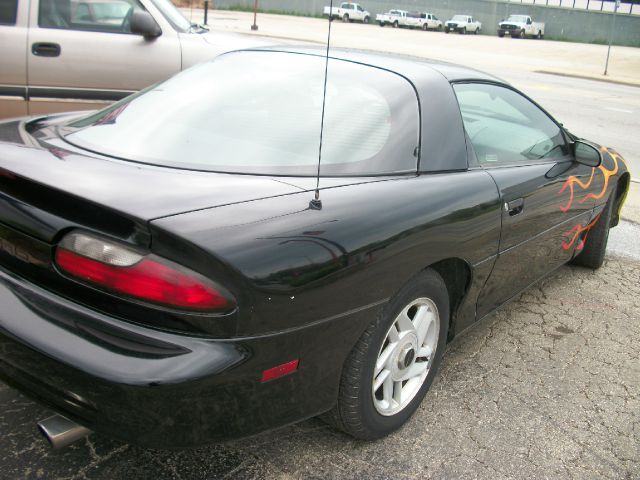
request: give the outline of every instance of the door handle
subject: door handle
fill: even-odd
[[[38,42],[32,44],[31,50],[33,55],[37,56],[46,57],[58,57],[61,52],[61,48],[59,44],[55,43],[42,42]]]
[[[505,202],[504,206],[505,210],[510,216],[514,216],[519,214],[523,212],[524,206],[524,198],[519,198],[509,202]]]

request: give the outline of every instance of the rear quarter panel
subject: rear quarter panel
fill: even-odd
[[[199,270],[224,284],[239,298],[239,335],[254,335],[303,326],[383,303],[414,275],[433,263],[451,257],[463,259],[471,267],[481,263],[490,267],[498,248],[500,229],[500,204],[495,184],[484,171],[463,172],[414,176],[321,190],[322,210],[309,210],[309,201],[314,197],[311,191],[215,208],[154,220],[151,224],[154,250],[187,265],[197,261]],[[180,239],[189,247],[175,249],[175,239]],[[227,273],[223,274],[219,266],[224,264]],[[474,309],[476,300],[468,299]]]

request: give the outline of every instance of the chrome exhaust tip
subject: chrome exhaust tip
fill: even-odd
[[[53,449],[60,449],[90,434],[91,430],[72,421],[63,416],[57,414],[38,422],[37,427],[49,443]]]

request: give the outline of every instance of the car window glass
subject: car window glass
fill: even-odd
[[[473,146],[479,162],[484,165],[499,163],[509,163],[526,162],[566,156],[567,148],[560,127],[555,123],[537,106],[520,94],[510,89],[494,85],[469,83],[454,85],[460,107],[465,128]]]
[[[18,0],[0,0],[0,25],[16,25],[17,15]]]
[[[285,175],[316,175],[318,160],[325,63],[324,57],[273,52],[240,52],[223,56],[182,73],[140,95],[129,98],[70,125],[75,131],[66,135],[68,141],[78,146],[120,158],[154,164],[215,171]],[[321,175],[367,175],[415,172],[417,167],[416,153],[419,136],[419,112],[415,90],[404,78],[388,71],[338,60],[329,60],[324,123]]]
[[[40,0],[38,25],[43,28],[50,28],[117,33],[131,33],[130,26],[130,19],[133,11],[144,9],[136,0]]]

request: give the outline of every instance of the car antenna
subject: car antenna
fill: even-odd
[[[314,199],[311,200],[308,207],[313,210],[322,210],[322,203],[320,199],[319,189],[320,169],[322,153],[322,145],[324,125],[327,86],[328,66],[331,30],[333,5],[333,0],[330,0],[328,32],[326,48],[324,77],[323,90],[323,95],[321,117],[320,134],[320,138],[318,159],[315,194]]]

